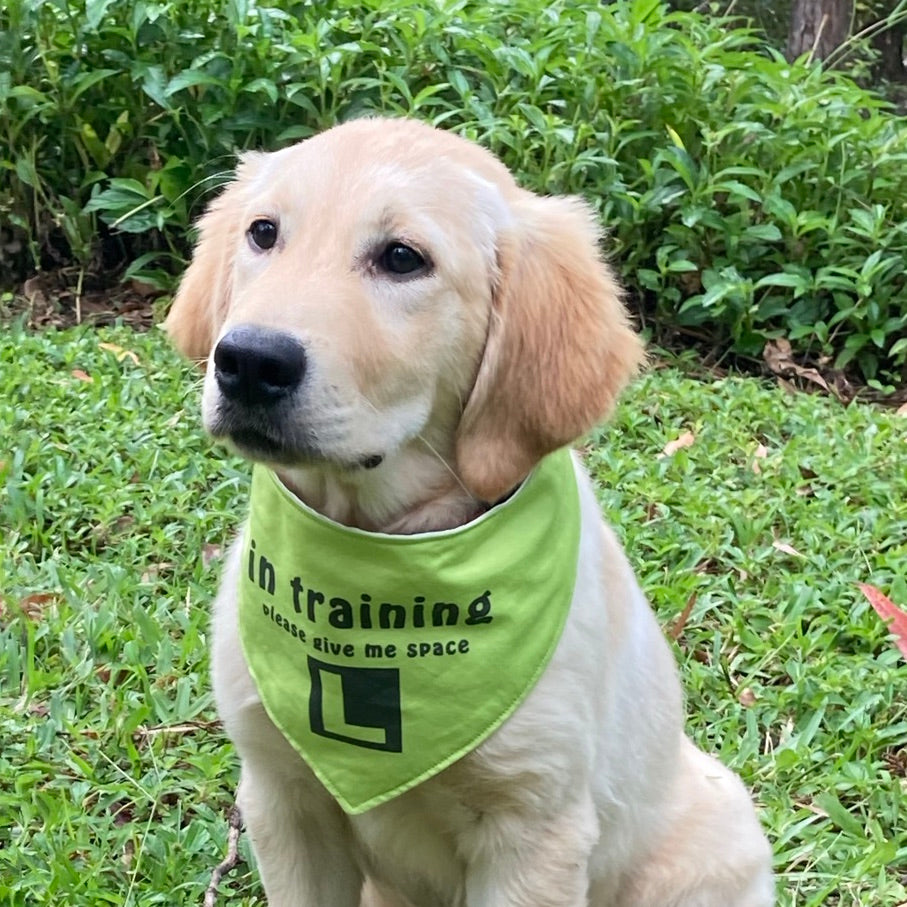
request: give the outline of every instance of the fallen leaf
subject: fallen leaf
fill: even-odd
[[[761,468],[758,461],[766,458],[768,454],[768,449],[763,444],[759,443],[755,451],[752,466],[752,470],[756,475],[761,474]]]
[[[678,450],[691,447],[695,442],[695,435],[691,432],[687,431],[674,440],[667,443],[662,452],[656,457],[659,459],[670,456],[677,452]]]
[[[756,704],[757,699],[752,689],[748,687],[743,687],[738,694],[738,700],[740,704],[748,708]]]
[[[130,358],[137,367],[140,363],[139,358],[135,352],[124,348],[116,344],[107,342],[98,342],[99,348],[113,353],[119,362],[122,362],[124,358]]]
[[[96,677],[103,683],[109,683],[112,678],[115,685],[122,685],[128,678],[129,674],[127,670],[122,668],[113,673],[109,665],[101,665],[96,668],[95,673]]]
[[[122,799],[112,801],[106,810],[110,815],[115,826],[131,825],[135,820],[134,807],[128,800]]]
[[[22,288],[23,295],[28,296],[32,296],[41,289],[41,280],[37,277],[32,277],[25,281]]]
[[[775,340],[771,340],[767,341],[763,350],[763,359],[772,371],[777,374],[790,366],[791,362],[792,348],[790,342],[782,337]]]
[[[776,340],[769,340],[766,344],[763,351],[763,358],[771,371],[778,376],[789,377],[794,374],[821,387],[827,392],[832,392],[827,383],[820,373],[816,369],[802,367],[793,359],[791,344],[784,337]]]
[[[145,584],[150,583],[158,579],[164,573],[172,569],[175,565],[171,562],[160,562],[155,564],[149,565],[147,569],[143,572],[140,578],[140,583]]]
[[[777,539],[772,544],[773,548],[789,555],[802,558],[804,555],[792,546]]]
[[[84,382],[91,383],[93,382],[93,378],[84,371],[80,369],[74,369],[71,373],[72,376],[77,379]]]
[[[793,370],[796,375],[821,387],[827,392],[831,393],[831,389],[826,381],[816,369],[812,368],[804,368],[796,365]]]
[[[895,414],[902,417],[907,417],[907,403],[903,403],[896,411]]]
[[[130,284],[131,290],[140,296],[147,298],[161,295],[161,290],[152,284],[135,279],[133,279]]]
[[[902,778],[907,778],[907,748],[894,749],[892,748],[881,756],[884,762],[892,773]]]
[[[208,567],[212,561],[218,560],[221,557],[223,549],[221,545],[213,543],[207,543],[203,546],[202,553],[202,558],[203,566]]]
[[[689,597],[687,602],[684,608],[673,624],[668,632],[668,636],[675,641],[679,638],[685,627],[697,598],[697,595],[694,591]]]
[[[694,573],[701,575],[716,575],[723,574],[724,570],[724,566],[713,558],[704,558],[698,562],[694,568]]]
[[[903,656],[907,661],[907,613],[900,608],[889,598],[877,588],[869,584],[857,583],[858,587],[870,603],[879,616],[887,625],[895,644]]]
[[[26,617],[33,621],[37,621],[42,617],[44,613],[52,604],[56,603],[59,597],[57,593],[34,593],[22,598],[19,602],[19,606]]]

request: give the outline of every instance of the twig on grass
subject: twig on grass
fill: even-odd
[[[242,828],[242,819],[239,807],[235,803],[228,812],[228,826],[229,826],[227,855],[212,871],[211,880],[205,893],[203,907],[215,907],[216,903],[218,886],[225,875],[234,869],[243,859],[239,853],[239,841]]]
[[[140,742],[162,735],[171,735],[176,736],[190,734],[200,731],[216,730],[221,727],[220,721],[190,721],[177,724],[150,726],[139,726],[133,733],[133,739]]]

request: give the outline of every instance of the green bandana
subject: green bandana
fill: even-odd
[[[512,714],[534,686],[557,646],[570,605],[576,576],[580,522],[575,473],[568,450],[549,455],[511,498],[462,528],[414,535],[369,533],[333,523],[301,503],[265,468],[255,467],[239,597],[240,634],[245,655],[266,712],[348,814],[365,811],[424,781],[479,745]]]

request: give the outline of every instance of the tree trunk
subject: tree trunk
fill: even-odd
[[[872,40],[873,46],[879,53],[879,58],[874,69],[875,76],[886,80],[902,82],[907,81],[907,70],[904,65],[904,50],[905,28],[904,24],[897,24],[889,27],[878,33]]]
[[[790,61],[811,50],[816,58],[824,59],[849,36],[853,9],[853,0],[794,0],[787,50],[787,56]]]

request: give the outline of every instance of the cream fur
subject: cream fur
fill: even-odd
[[[190,357],[209,361],[202,403],[206,426],[218,436],[223,399],[209,358],[218,339],[238,323],[274,328],[296,337],[308,353],[306,379],[273,429],[298,446],[299,456],[272,464],[288,487],[328,517],[362,528],[411,533],[460,525],[517,484],[547,452],[574,440],[605,415],[642,358],[611,273],[599,256],[592,216],[579,200],[541,199],[518,188],[501,164],[474,144],[409,121],[374,119],[346,124],[282,152],[244,157],[236,180],[203,217],[198,247],[167,322],[175,343]],[[243,762],[240,801],[271,907],[405,907],[764,907],[774,902],[769,851],[748,795],[737,777],[694,747],[683,734],[681,694],[672,655],[612,533],[604,526],[590,485],[577,463],[583,521],[578,578],[566,630],[542,679],[510,720],[473,753],[420,786],[360,816],[345,816],[265,715],[246,668],[238,641],[235,597],[239,547],[232,548],[214,610],[213,677],[219,712]],[[412,280],[389,280],[370,264],[369,249],[388,240],[402,240],[428,254],[432,268]],[[279,242],[267,254],[253,248],[244,233],[261,216],[279,222]],[[374,453],[384,458],[375,470],[359,466]]]

